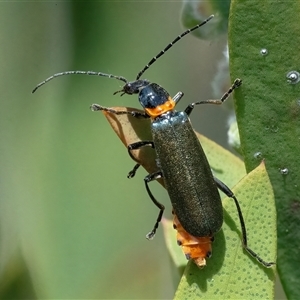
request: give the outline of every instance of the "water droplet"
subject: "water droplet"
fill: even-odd
[[[259,152],[254,153],[253,157],[254,155],[254,158],[259,160],[263,158],[262,156],[262,152],[258,151]]]
[[[288,168],[282,168],[280,169],[279,169],[281,174],[283,175],[287,175],[289,171]]]
[[[208,278],[207,281],[210,282],[214,282],[214,279],[212,278]]]
[[[274,133],[278,132],[279,129],[278,126],[271,124],[273,125],[267,126],[269,125],[265,126],[264,130],[265,129],[267,131],[273,132]]]
[[[288,72],[286,76],[287,80],[287,82],[291,84],[295,84],[299,82],[300,80],[300,76],[299,72],[295,71],[292,71]]]
[[[278,132],[279,128],[277,126],[273,125],[272,125],[270,129],[272,133],[273,132],[275,133]]]
[[[158,168],[161,168],[160,160],[157,158],[156,157],[155,161]]]
[[[261,55],[266,56],[268,54],[268,50],[266,48],[262,48],[260,51]]]

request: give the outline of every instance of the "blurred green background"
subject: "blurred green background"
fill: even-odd
[[[21,2],[2,2],[0,6],[1,54],[1,94],[0,209],[0,299],[35,298],[128,298],[132,299],[169,298],[173,296],[179,276],[172,268],[163,238],[162,227],[158,231],[155,239],[149,243],[144,236],[151,230],[158,213],[145,191],[143,179],[147,172],[141,170],[134,179],[129,180],[125,177],[134,164],[129,157],[126,150],[111,129],[102,114],[90,112],[89,105],[95,102],[105,106],[128,106],[140,108],[136,96],[112,96],[122,83],[112,79],[75,75],[56,79],[44,86],[32,96],[31,91],[38,83],[54,73],[69,70],[92,70],[121,75],[132,81],[140,69],[183,30],[180,24],[181,3],[170,1],[162,2]],[[188,103],[213,97],[211,84],[224,48],[225,36],[206,43],[189,35],[161,58],[146,72],[144,77],[162,85],[174,96],[180,89],[185,95],[178,108],[183,110]],[[195,128],[200,132],[224,145],[226,141],[226,120],[229,112],[220,107],[206,106],[195,110],[191,118]],[[167,194],[156,182],[150,185],[157,198],[167,206],[166,216],[172,216]]]

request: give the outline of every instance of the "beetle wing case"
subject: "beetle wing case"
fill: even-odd
[[[156,118],[152,122],[152,133],[156,151],[160,164],[165,184],[173,206],[174,211],[184,229],[193,236],[198,237],[206,237],[214,235],[221,228],[223,221],[223,209],[219,193],[210,168],[203,150],[194,132],[187,114],[183,112],[170,111]]]

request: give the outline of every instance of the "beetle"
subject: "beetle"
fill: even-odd
[[[150,198],[159,209],[159,213],[153,229],[146,235],[147,239],[153,239],[164,212],[164,206],[153,195],[149,187],[149,182],[162,178],[172,203],[174,214],[174,225],[178,232],[178,244],[182,246],[187,258],[192,258],[199,267],[203,267],[206,263],[205,259],[211,256],[210,244],[215,234],[221,229],[223,222],[223,211],[221,199],[218,190],[219,189],[226,195],[234,200],[238,212],[242,233],[242,243],[245,250],[261,264],[267,268],[273,266],[275,262],[267,262],[257,255],[247,244],[247,234],[244,219],[238,200],[230,189],[213,175],[202,147],[192,128],[189,117],[195,106],[202,104],[221,104],[227,99],[234,89],[238,88],[242,83],[241,79],[236,79],[230,89],[218,100],[206,100],[192,103],[188,105],[185,111],[175,111],[174,109],[179,100],[183,97],[183,93],[179,92],[172,98],[164,88],[154,83],[146,83],[141,87],[139,81],[137,90],[139,101],[145,112],[135,111],[121,111],[95,104],[91,105],[92,111],[103,111],[118,115],[127,114],[137,118],[150,118],[152,136],[153,140],[141,141],[128,145],[128,153],[134,159],[132,151],[145,147],[152,147],[156,152],[159,171],[147,175],[144,179],[145,187]],[[137,163],[127,176],[133,178],[141,164]],[[125,86],[120,92],[125,93],[129,87]],[[195,246],[196,252],[191,250]]]
[[[218,189],[234,200],[238,214],[242,231],[242,243],[245,250],[261,264],[266,267],[271,267],[274,263],[265,261],[247,246],[247,234],[244,220],[239,203],[232,191],[223,183],[213,176],[211,169],[201,145],[193,130],[189,117],[195,106],[202,104],[222,104],[236,88],[240,87],[242,80],[236,79],[228,91],[218,100],[207,100],[190,103],[184,111],[176,111],[175,107],[183,96],[183,92],[179,92],[172,98],[163,87],[146,79],[140,79],[143,73],[160,57],[184,36],[202,26],[214,17],[210,16],[207,20],[184,32],[178,36],[153,58],[149,62],[137,75],[136,80],[130,81],[121,76],[91,71],[70,71],[54,74],[36,86],[33,92],[46,83],[59,76],[74,74],[94,75],[117,79],[125,83],[121,90],[117,91],[113,94],[130,95],[137,94],[140,103],[145,111],[119,111],[96,104],[91,105],[92,111],[102,111],[117,114],[129,114],[136,118],[150,118],[151,124],[152,140],[141,141],[128,145],[128,154],[134,159],[132,152],[143,147],[151,147],[156,151],[158,171],[147,175],[144,179],[145,187],[150,198],[159,209],[159,213],[153,228],[147,235],[147,239],[153,239],[164,212],[164,207],[153,195],[149,187],[149,182],[162,178],[169,195],[174,210],[174,226],[178,231],[178,242],[182,247],[188,259],[193,259],[198,266],[202,267],[206,264],[205,258],[211,256],[211,243],[215,234],[221,229],[223,222],[223,208]],[[137,163],[129,173],[128,178],[133,178],[141,164]],[[195,238],[198,252],[194,255],[189,241]]]

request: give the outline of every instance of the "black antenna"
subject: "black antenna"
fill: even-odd
[[[160,57],[176,43],[182,38],[186,35],[204,25],[214,17],[214,15],[211,15],[210,17],[201,23],[192,28],[187,30],[178,36],[161,51],[154,57],[150,60],[150,61],[137,75],[136,80],[138,80],[145,71]]]
[[[68,71],[57,73],[51,76],[40,83],[33,89],[32,93],[33,93],[42,86],[53,79],[60,76],[75,74],[86,75],[102,76],[104,77],[113,78],[122,81],[126,84],[128,83],[127,79],[121,76],[117,76],[115,75],[92,71],[82,71],[76,70],[78,71]],[[201,23],[192,28],[187,30],[178,36],[161,51],[156,56],[152,58],[148,64],[137,74],[136,81],[137,81],[146,70],[160,57],[165,53],[177,42],[186,35],[202,26],[212,19],[215,15],[211,15],[210,17]],[[122,92],[124,91],[124,87],[122,90],[115,93]]]
[[[128,82],[125,78],[121,76],[117,76],[100,72],[88,71],[64,71],[66,72],[57,73],[51,76],[40,83],[33,89],[32,93],[33,93],[39,88],[48,82],[57,77],[67,75],[74,74],[89,75],[102,76],[110,78],[114,78],[122,81],[126,83]]]

